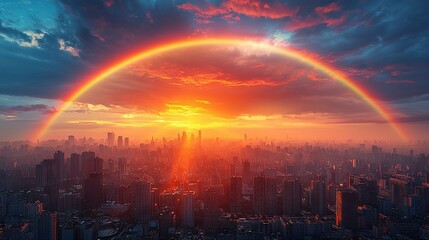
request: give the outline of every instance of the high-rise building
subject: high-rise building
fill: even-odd
[[[321,181],[312,181],[311,184],[311,210],[312,214],[322,216],[326,216],[327,204],[326,186],[325,182]]]
[[[413,181],[411,177],[400,175],[394,175],[393,177],[389,179],[389,184],[390,196],[392,204],[392,207],[399,209],[402,209],[405,204],[405,195],[407,194],[411,194],[412,192],[412,181]]]
[[[56,161],[53,159],[44,159],[40,164],[36,165],[36,178],[37,186],[44,188],[46,186],[51,185],[57,182],[58,176],[57,172]]]
[[[107,142],[108,146],[113,147],[115,143],[115,134],[112,132],[108,132],[107,135]]]
[[[58,151],[54,153],[54,158],[57,170],[56,169],[57,175],[57,180],[61,181],[62,180],[63,180],[65,176],[64,175],[64,152],[60,151]]]
[[[215,188],[210,187],[205,190],[204,195],[204,212],[203,210],[205,221],[204,219],[204,223],[206,227],[210,231],[217,231],[218,219],[220,215],[219,202],[220,199],[219,194],[220,196],[219,191]]]
[[[246,161],[243,161],[242,165],[242,169],[243,183],[248,184],[246,185],[250,185],[251,177],[250,162],[248,160],[244,160]]]
[[[234,213],[238,213],[242,212],[243,189],[243,186],[242,177],[238,176],[232,176],[230,179],[230,192],[231,190],[230,197],[230,211]]]
[[[358,216],[357,212],[358,202],[358,195],[356,191],[352,189],[348,188],[341,188],[337,190],[336,199],[336,225],[340,227],[346,228],[352,230],[356,230],[358,226]]]
[[[262,215],[265,214],[265,187],[265,177],[263,176],[255,176],[253,180],[253,208],[254,214],[258,215]]]
[[[95,159],[95,152],[90,151],[86,151],[81,153],[81,176],[85,177],[84,178],[88,176],[91,171],[92,173],[91,167],[92,163],[92,159]]]
[[[81,169],[81,158],[80,154],[74,153],[71,154],[70,163],[70,174],[72,178],[80,177]]]
[[[129,147],[129,138],[127,137],[125,137],[125,142],[124,140],[125,148],[127,148]]]
[[[35,240],[56,240],[57,238],[57,214],[55,213],[43,212],[37,216],[36,225],[34,230],[35,236]]]
[[[96,209],[100,207],[104,200],[103,183],[103,174],[100,172],[94,172],[89,174],[89,178],[85,179],[84,190],[85,198],[85,202],[88,208],[92,209]]]
[[[151,190],[151,183],[141,181],[133,183],[133,193],[134,197],[133,202],[133,209],[134,217],[136,221],[141,223],[145,223],[150,220],[152,213],[153,205],[152,207]]]
[[[265,214],[269,216],[272,216],[277,215],[277,186],[276,179],[273,177],[265,177]]]
[[[117,143],[118,148],[122,148],[124,144],[123,139],[123,137],[122,136],[118,136]]]
[[[94,152],[82,152],[81,158],[82,174],[85,178],[86,177],[91,173],[98,172],[102,172],[103,170],[103,159],[96,157]]]
[[[182,219],[183,226],[191,228],[195,227],[194,226],[194,201],[195,193],[190,191],[188,192],[184,192],[183,197],[182,203],[183,205],[183,221]]]
[[[283,214],[286,216],[297,216],[299,215],[301,211],[302,203],[301,199],[302,191],[301,183],[297,180],[285,180],[283,184]]]

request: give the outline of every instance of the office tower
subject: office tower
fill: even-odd
[[[273,177],[266,177],[265,180],[265,214],[269,216],[272,216],[277,215],[277,188],[276,179]]]
[[[62,180],[64,179],[64,152],[60,151],[58,151],[54,153],[54,158],[57,170],[56,169],[57,175],[57,180],[61,181]]]
[[[412,192],[412,183],[413,179],[411,177],[400,175],[394,175],[393,177],[389,179],[389,183],[390,197],[392,204],[392,208],[402,209],[405,204],[405,197],[403,197],[407,194],[411,194]]]
[[[250,163],[248,160],[245,160],[244,162],[243,160],[242,167],[243,165],[242,169],[243,183],[248,184],[246,185],[250,185],[251,178]]]
[[[183,205],[183,218],[182,222],[184,227],[194,228],[194,201],[195,193],[190,191],[187,192],[184,192],[183,197],[182,203]]]
[[[57,165],[55,160],[53,159],[44,159],[40,164],[36,165],[36,182],[39,187],[43,188],[46,186],[51,185],[56,183],[58,178],[57,175]]]
[[[207,228],[211,231],[213,231],[217,229],[216,227],[218,222],[218,219],[220,215],[219,202],[219,192],[214,188],[207,188],[204,193],[204,212],[203,210],[204,218],[204,223],[206,227]]]
[[[56,240],[57,238],[57,213],[41,212],[37,217],[36,225],[34,230],[35,236],[35,240]]]
[[[82,173],[84,177],[87,177],[90,173],[97,172],[102,172],[103,170],[103,159],[96,157],[94,152],[82,152],[81,159]]]
[[[125,142],[124,140],[125,144],[125,148],[128,148],[129,146],[129,138],[127,137],[125,137]]]
[[[84,190],[85,198],[85,202],[88,208],[91,209],[96,209],[100,207],[103,202],[104,198],[103,185],[103,174],[99,172],[94,172],[89,174],[89,177],[85,179]]]
[[[93,159],[95,159],[95,152],[87,151],[86,152],[82,152],[81,157],[81,177],[82,175],[85,179],[91,171],[91,169],[90,165],[92,164],[91,161]]]
[[[351,175],[348,179],[348,187],[353,189],[357,191],[358,197],[358,205],[370,205],[374,207],[377,205],[378,187],[377,182],[374,180],[368,179],[364,177],[357,176]]]
[[[297,180],[285,180],[283,184],[283,214],[286,216],[296,216],[300,215],[302,202],[301,201],[302,188],[300,182]]]
[[[162,209],[158,216],[159,224],[159,239],[169,239],[169,229],[173,228],[175,227],[175,223],[176,217],[175,213],[171,211],[167,208],[168,209]]]
[[[244,141],[247,142],[247,134],[244,134]]]
[[[137,222],[144,223],[145,223],[150,220],[152,212],[153,206],[152,207],[151,190],[151,183],[139,181],[140,182],[134,182],[133,185],[133,193],[134,197],[133,202],[133,210],[134,218]]]
[[[81,165],[81,158],[80,154],[74,153],[72,153],[71,156],[70,161],[71,177],[73,178],[80,177]]]
[[[123,137],[122,136],[118,136],[117,143],[118,148],[122,148],[124,144],[123,139]]]
[[[131,200],[132,193],[132,189],[130,186],[120,185],[121,186],[117,186],[116,193],[117,194],[116,201],[117,202],[121,204],[127,204],[132,203],[132,198]]]
[[[243,193],[243,188],[242,177],[238,176],[234,176],[230,178],[230,192],[231,190],[230,197],[230,211],[233,213],[240,213],[242,210],[242,200],[243,196],[242,191]]]
[[[253,180],[253,208],[254,214],[258,215],[262,215],[265,214],[265,177],[263,176],[255,176]]]
[[[322,216],[322,217],[326,215],[327,204],[326,201],[327,197],[326,192],[326,187],[325,182],[321,181],[312,181],[311,186],[311,210],[312,214]]]
[[[112,132],[108,132],[107,135],[107,142],[108,146],[113,147],[115,142],[115,134]]]
[[[346,228],[352,230],[356,230],[358,225],[357,207],[358,205],[358,195],[356,191],[352,189],[346,188],[341,188],[337,190],[336,199],[336,225],[340,227]]]
[[[429,215],[429,183],[424,183],[420,186],[417,186],[416,189],[416,193],[421,197],[422,207],[422,211],[427,215]]]

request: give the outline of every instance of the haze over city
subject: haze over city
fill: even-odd
[[[86,1],[64,0],[1,0],[0,5],[0,239],[61,239],[68,240],[109,239],[429,239],[429,40],[429,2],[422,0],[407,2],[399,1],[215,0],[102,0]]]

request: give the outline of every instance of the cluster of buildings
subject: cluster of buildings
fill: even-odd
[[[256,140],[236,140],[202,139],[201,132],[188,138],[185,132],[173,139],[152,139],[143,143],[131,145],[128,138],[115,137],[114,133],[108,133],[107,140],[99,143],[75,139],[71,137],[64,141],[38,146],[19,145],[11,143],[2,143],[0,154],[0,233],[2,239],[68,239],[72,240],[101,239],[353,239],[427,239],[429,235],[429,154],[414,155],[414,151],[398,150],[397,146],[391,151],[382,150],[377,144],[366,149],[367,144],[343,143],[309,143]],[[427,143],[421,143],[423,150]]]

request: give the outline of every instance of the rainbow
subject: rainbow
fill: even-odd
[[[381,103],[367,90],[360,86],[342,73],[334,68],[323,63],[318,60],[303,53],[289,48],[278,47],[268,43],[234,38],[210,38],[206,39],[200,39],[177,41],[171,43],[163,44],[140,51],[138,53],[112,64],[100,72],[85,78],[80,85],[66,97],[64,103],[58,107],[58,111],[43,122],[34,135],[36,140],[42,138],[49,128],[53,124],[69,105],[94,86],[103,81],[107,77],[129,65],[158,54],[179,49],[198,46],[219,45],[223,45],[246,46],[260,48],[269,52],[281,55],[287,58],[300,62],[317,70],[338,81],[355,93],[377,112],[380,116],[386,120],[400,137],[404,140],[406,139],[406,134],[395,122],[392,116],[385,106]]]

